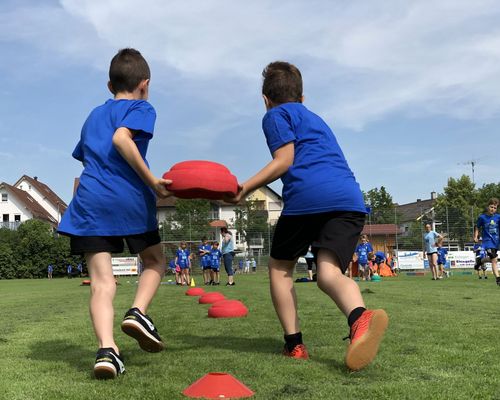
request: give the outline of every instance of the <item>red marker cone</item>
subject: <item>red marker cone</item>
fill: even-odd
[[[206,293],[199,298],[199,303],[202,304],[211,304],[221,300],[225,300],[225,296],[222,293],[218,292],[208,292],[210,293]]]
[[[186,291],[185,294],[189,296],[200,296],[204,294],[205,292],[203,288],[197,287],[192,287]]]
[[[212,318],[232,318],[243,317],[248,314],[248,310],[246,306],[241,302],[237,300],[222,300],[214,303],[208,310],[208,316]]]
[[[224,373],[210,372],[195,382],[183,391],[183,394],[188,397],[195,398],[220,399],[231,399],[249,397],[253,396],[254,392],[230,374]]]

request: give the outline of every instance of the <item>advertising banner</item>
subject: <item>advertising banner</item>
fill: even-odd
[[[424,269],[424,262],[423,255],[422,251],[398,251],[397,254],[398,262],[398,266],[400,270],[407,270]]]
[[[112,257],[112,263],[113,273],[115,276],[120,275],[138,275],[138,257]]]

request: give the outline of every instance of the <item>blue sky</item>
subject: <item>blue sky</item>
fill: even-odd
[[[402,204],[430,197],[430,191],[442,192],[448,178],[472,173],[469,161],[475,161],[475,184],[499,182],[500,101],[500,4],[496,1],[442,0],[406,2],[390,0],[384,2],[315,0],[278,2],[273,0],[238,1],[206,0],[141,0],[83,0],[45,1],[1,0],[0,5],[0,96],[0,180],[13,184],[22,174],[37,176],[69,203],[74,180],[81,172],[81,165],[70,157],[82,125],[90,110],[110,97],[106,87],[109,61],[119,48],[134,47],[143,52],[152,70],[150,100],[158,113],[155,136],[149,147],[148,160],[154,173],[159,176],[177,162],[196,158],[223,162],[243,182],[271,159],[260,126],[265,110],[260,95],[262,69],[271,61],[286,60],[300,67],[304,80],[305,105],[321,116],[330,124],[363,191],[384,185],[396,202]],[[280,192],[280,183],[271,185]]]

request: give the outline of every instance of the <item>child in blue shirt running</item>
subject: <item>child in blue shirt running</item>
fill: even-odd
[[[485,266],[486,262],[490,261],[485,250],[482,245],[480,238],[478,241],[479,242],[474,244],[473,249],[475,256],[475,264],[474,268],[477,272],[478,278],[481,279],[488,279],[486,271],[487,267]],[[481,270],[483,275],[482,277],[480,272]]]
[[[306,254],[310,244],[317,263],[317,283],[320,289],[330,297],[347,318],[350,329],[350,341],[345,358],[346,366],[352,370],[358,370],[369,364],[377,354],[379,345],[388,324],[388,317],[384,310],[367,310],[356,282],[344,275],[356,246],[357,241],[363,228],[367,211],[361,191],[332,131],[322,119],[303,106],[302,78],[299,70],[293,64],[278,61],[270,64],[263,71],[262,94],[267,111],[261,124],[273,159],[256,174],[241,185],[239,193],[228,201],[236,203],[258,188],[281,178],[283,185],[284,208],[275,228],[269,263],[270,288],[273,304],[284,332],[285,345],[282,354],[298,359],[307,359],[309,355],[302,339],[297,310],[293,276],[294,267],[299,257]]]
[[[156,114],[154,108],[147,102],[150,78],[149,66],[141,54],[136,49],[122,49],[113,58],[110,65],[108,87],[114,97],[92,111],[83,125],[80,139],[73,153],[73,157],[82,162],[84,167],[75,195],[63,217],[58,232],[70,236],[71,252],[85,256],[91,282],[90,313],[99,347],[94,367],[94,376],[99,379],[113,378],[125,371],[123,360],[113,334],[113,301],[116,290],[111,261],[111,253],[123,253],[125,240],[131,253],[139,253],[144,269],[141,275],[132,307],[125,314],[121,327],[124,333],[136,339],[143,350],[150,352],[159,352],[165,347],[151,319],[146,313],[164,275],[166,261],[161,247],[156,216],[156,196],[166,197],[172,194],[165,188],[171,181],[154,177],[145,158],[149,142],[153,135]]]
[[[372,245],[368,240],[368,235],[364,234],[360,236],[361,242],[355,249],[355,253],[357,257],[358,265],[358,275],[362,277],[362,280],[370,280],[370,269],[368,265],[368,254],[373,251]]]
[[[492,270],[496,280],[496,284],[500,286],[500,277],[497,265],[497,255],[500,242],[499,232],[500,220],[500,214],[496,213],[499,202],[498,198],[491,198],[488,203],[486,213],[481,214],[478,219],[474,231],[474,242],[478,243],[480,231],[481,232],[482,244],[491,262]]]

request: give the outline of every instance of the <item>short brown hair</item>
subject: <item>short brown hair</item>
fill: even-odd
[[[143,80],[150,79],[150,70],[146,61],[139,51],[131,48],[120,49],[111,61],[109,71],[109,78],[113,94],[121,92],[133,92]]]
[[[498,206],[500,201],[499,200],[498,198],[492,197],[494,198],[490,198],[488,202],[488,206],[493,204],[494,205]]]
[[[262,73],[263,79],[262,94],[266,96],[273,104],[277,105],[289,102],[300,102],[303,94],[303,86],[301,73],[297,67],[287,62],[279,61],[275,61],[266,66]]]

